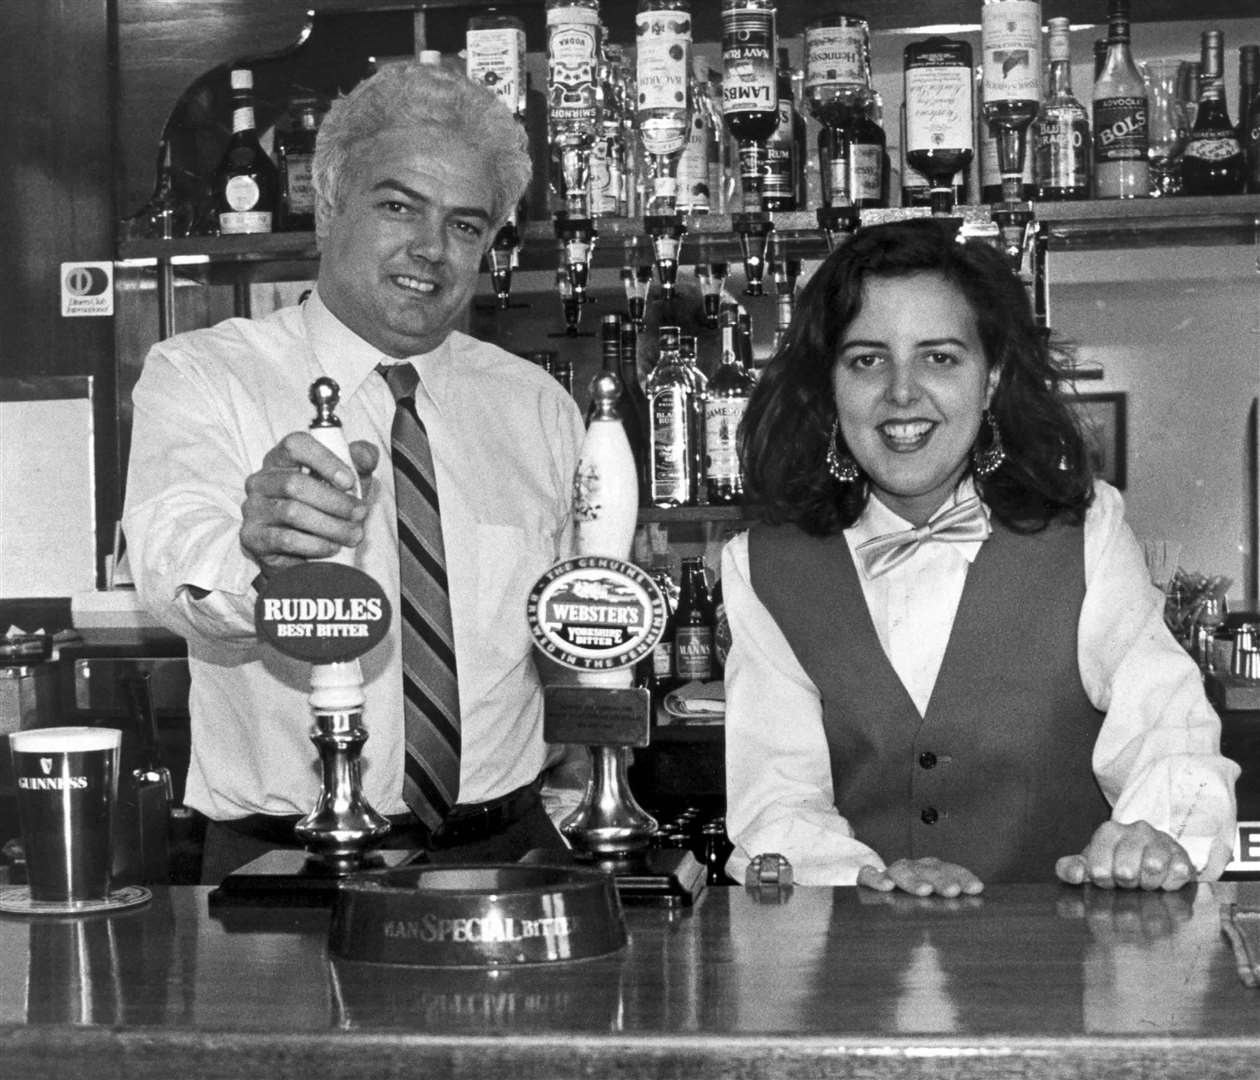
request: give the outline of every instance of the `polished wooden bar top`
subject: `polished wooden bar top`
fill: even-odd
[[[526,1080],[572,1077],[1002,1077],[1255,1077],[1260,1075],[1260,991],[1244,986],[1219,918],[1223,902],[1260,905],[1260,884],[1200,885],[1177,894],[1109,892],[1056,885],[992,886],[979,898],[925,900],[853,889],[798,888],[783,896],[732,888],[709,888],[691,910],[626,909],[629,945],[602,959],[493,973],[352,964],[329,958],[326,912],[209,908],[206,888],[159,889],[146,907],[108,917],[69,919],[0,917],[0,1076],[175,1077],[457,1077]]]

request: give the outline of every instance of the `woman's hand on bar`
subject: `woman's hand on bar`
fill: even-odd
[[[1103,888],[1137,889],[1174,891],[1196,879],[1191,859],[1182,846],[1169,835],[1142,821],[1125,824],[1109,821],[1099,825],[1084,852],[1060,858],[1056,864],[1056,875],[1061,881],[1076,885],[1090,883]]]
[[[949,897],[978,894],[985,888],[979,878],[964,867],[932,857],[915,859],[900,859],[881,870],[871,865],[863,866],[857,876],[857,885],[885,892],[898,889],[913,895],[923,897],[934,895]]]

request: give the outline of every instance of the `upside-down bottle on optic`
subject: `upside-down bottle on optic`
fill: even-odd
[[[1023,177],[1029,162],[1028,131],[1038,112],[1042,95],[1041,30],[1040,3],[1036,0],[984,0],[982,15],[983,116],[996,142],[1002,201],[1020,201],[1023,196]]]
[[[1097,198],[1140,198],[1149,196],[1148,127],[1148,106],[1144,81],[1132,57],[1130,46],[1129,0],[1109,0],[1107,50],[1102,69],[1093,86],[1093,131],[1094,193]]]
[[[232,98],[232,134],[226,150],[213,176],[212,186],[220,234],[250,234],[271,232],[278,199],[278,170],[260,143],[256,132],[253,98],[253,72],[246,68],[232,68],[230,75]]]
[[[1236,131],[1229,118],[1224,91],[1223,64],[1223,33],[1218,30],[1209,30],[1202,33],[1202,61],[1199,108],[1180,163],[1184,195],[1225,195],[1242,193],[1245,182],[1245,165],[1243,152]]]
[[[691,106],[688,85],[691,74],[691,14],[689,0],[638,0],[636,16],[636,118],[639,135],[649,163],[649,187],[646,194],[646,212],[650,214],[671,214],[677,209],[677,166],[688,139]]]
[[[708,62],[702,55],[693,54],[692,69],[688,84],[688,93],[691,103],[690,121],[687,139],[677,167],[677,209],[684,213],[705,214],[714,209],[714,199],[721,185],[719,134],[720,120],[714,114],[708,91]]]
[[[761,174],[765,157],[764,143],[775,131],[779,122],[777,94],[775,6],[767,0],[722,0],[723,120],[726,130],[739,143],[741,182],[745,212],[761,210]]]
[[[1033,151],[1037,198],[1045,200],[1077,200],[1089,198],[1091,145],[1088,113],[1071,91],[1069,19],[1055,17],[1048,21],[1049,88],[1046,99],[1034,124]]]
[[[691,382],[680,353],[680,332],[678,326],[662,326],[659,332],[659,351],[658,358],[648,377],[645,391],[649,406],[649,501],[658,507],[680,507],[690,503],[692,491],[692,467]]]
[[[931,206],[935,214],[949,214],[954,207],[957,175],[968,168],[974,156],[972,51],[968,43],[934,35],[924,41],[908,44],[904,50],[905,122],[905,161],[929,180]]]
[[[797,192],[799,185],[799,172],[804,166],[797,153],[796,138],[797,129],[795,103],[793,98],[791,70],[786,49],[778,49],[777,82],[779,122],[774,132],[766,141],[766,162],[762,177],[762,200],[764,209],[789,211],[798,209]]]

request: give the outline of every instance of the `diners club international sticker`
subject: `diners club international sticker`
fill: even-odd
[[[536,646],[561,665],[578,670],[611,670],[633,665],[652,649],[665,629],[666,609],[664,598],[654,581],[642,569],[624,560],[599,556],[578,556],[558,562],[539,579],[530,594],[526,613]]]

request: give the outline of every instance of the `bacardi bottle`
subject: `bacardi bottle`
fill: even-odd
[[[1049,20],[1048,52],[1050,65],[1048,94],[1034,126],[1034,180],[1037,187],[1037,198],[1045,200],[1077,200],[1089,198],[1091,145],[1088,113],[1072,93],[1070,63],[1069,19],[1056,17]]]
[[[640,137],[649,160],[650,185],[646,209],[648,214],[672,214],[677,208],[676,173],[679,159],[686,144],[689,128],[689,105],[688,82],[691,72],[691,14],[689,0],[638,0],[636,19],[636,69],[635,80],[637,95],[636,119]]]
[[[256,130],[253,97],[253,72],[247,68],[232,68],[230,75],[232,98],[232,132],[227,149],[212,178],[212,187],[220,234],[268,233],[272,230],[278,199],[278,172],[270,157],[260,144]]]

